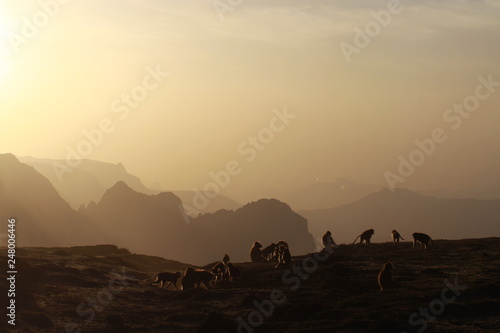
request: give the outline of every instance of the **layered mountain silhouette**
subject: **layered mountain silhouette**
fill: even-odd
[[[98,202],[92,202],[76,211],[61,197],[49,180],[32,167],[20,162],[13,154],[2,154],[0,158],[0,217],[6,226],[8,218],[14,217],[17,221],[17,240],[19,246],[63,246],[109,244],[125,247],[134,252],[160,256],[194,264],[203,264],[219,260],[227,253],[235,260],[249,261],[249,250],[254,241],[259,240],[265,245],[283,239],[289,242],[294,254],[300,254],[312,251],[314,247],[312,236],[308,233],[306,220],[291,210],[289,206],[277,200],[263,199],[246,205],[234,211],[222,210],[213,214],[206,214],[193,218],[187,216],[181,199],[173,193],[165,192],[151,195],[137,192],[122,180],[107,189]]]
[[[276,200],[263,199],[246,205],[236,211],[222,210],[212,214],[205,214],[195,218],[190,218],[185,214],[181,200],[172,193],[162,193],[155,195],[147,195],[136,192],[123,182],[119,182],[106,191],[99,203],[92,203],[78,211],[87,219],[95,222],[104,230],[106,242],[126,247],[135,252],[161,256],[180,261],[201,264],[221,259],[227,253],[236,260],[244,261],[249,259],[249,249],[255,240],[261,240],[264,244],[286,239],[297,253],[305,253],[314,249],[313,237],[308,233],[306,220],[291,210],[289,206]]]
[[[83,222],[81,217],[62,198],[49,181],[32,167],[22,163],[13,154],[0,154],[0,220],[5,229],[0,232],[6,233],[7,229],[6,225],[9,218],[16,218],[17,244],[35,246],[60,246],[75,245],[79,243],[78,238],[84,239],[87,234],[87,227]]]
[[[185,213],[186,206],[175,193],[165,192],[150,194],[141,193],[124,181],[118,181],[103,192],[102,196],[76,211],[63,199],[49,180],[33,167],[22,163],[12,154],[0,154],[0,219],[6,224],[8,218],[16,217],[18,246],[59,246],[113,244],[138,252],[201,265],[221,259],[227,252],[234,261],[248,261],[250,248],[253,242],[261,241],[264,246],[282,239],[289,243],[293,255],[314,251],[319,240],[326,230],[332,231],[335,240],[340,243],[350,243],[361,232],[370,228],[375,229],[374,242],[390,242],[390,230],[397,229],[408,241],[414,231],[429,233],[434,239],[445,238],[450,239],[488,237],[500,234],[500,200],[456,199],[444,199],[426,196],[407,190],[399,189],[392,192],[386,189],[368,195],[355,202],[328,209],[304,210],[295,213],[289,205],[276,199],[262,199],[233,210],[225,210],[188,217]],[[87,174],[88,184],[102,184],[98,177]],[[116,165],[106,172],[112,173],[116,169],[126,173],[124,166]],[[141,187],[140,180],[136,179],[134,186]],[[80,181],[75,180],[75,192]]]
[[[391,241],[390,233],[393,229],[397,229],[405,239],[410,240],[412,232],[422,232],[427,233],[435,239],[452,239],[488,237],[500,234],[500,200],[456,199],[445,199],[429,197],[404,189],[398,189],[394,191],[384,189],[378,192],[373,193],[353,203],[330,209],[310,210],[305,210],[298,212],[309,220],[309,231],[316,237],[320,237],[325,230],[330,230],[337,242],[348,243],[353,241],[355,237],[365,230],[371,228],[376,229],[372,241],[379,242]]]
[[[78,209],[82,205],[86,205],[92,201],[97,202],[102,197],[106,190],[118,182],[122,181],[135,191],[146,194],[157,194],[165,191],[161,189],[151,189],[145,186],[139,178],[129,173],[125,168],[122,163],[115,164],[85,159],[77,161],[72,161],[71,165],[77,165],[69,168],[66,160],[41,159],[30,157],[17,157],[20,161],[33,167],[40,173],[46,177],[60,194],[74,209]],[[218,195],[217,197],[211,198],[206,206],[196,206],[198,211],[202,213],[207,212],[213,212],[222,209],[235,209],[242,206],[235,201],[222,195]],[[193,202],[196,198],[197,193],[192,191],[173,191],[176,195],[180,197],[184,203],[195,206]]]
[[[104,235],[94,235],[104,242],[115,244],[122,247],[127,247],[130,251],[172,258],[178,258],[176,253],[181,251],[185,247],[186,227],[187,223],[183,212],[181,200],[173,194],[165,192],[153,195],[148,195],[134,191],[126,184],[120,181],[106,191],[98,203],[91,202],[87,207],[79,209],[79,213],[83,215],[85,219],[101,226]]]
[[[139,178],[128,173],[122,163],[114,164],[95,161],[86,159],[79,161],[76,167],[68,167],[66,160],[39,159],[28,157],[19,157],[20,161],[33,167],[50,181],[54,187],[67,202],[75,209],[83,204],[87,204],[91,201],[96,201],[100,199],[106,190],[115,184],[119,181],[123,181],[136,191],[143,193],[150,194],[155,193],[144,186]]]

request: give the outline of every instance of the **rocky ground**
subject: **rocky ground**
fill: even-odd
[[[274,269],[275,263],[235,263],[243,272],[242,278],[234,283],[225,282],[209,290],[198,288],[179,292],[172,285],[167,291],[144,283],[144,279],[159,271],[183,271],[188,265],[155,257],[130,254],[127,250],[109,246],[65,248],[22,248],[17,250],[16,309],[16,325],[15,330],[2,318],[0,332],[142,332],[415,332],[500,332],[500,238],[489,238],[452,241],[440,240],[434,242],[434,248],[428,251],[412,250],[410,243],[403,243],[397,248],[388,243],[365,246],[342,245],[330,256],[309,255],[293,257],[292,269]],[[402,287],[381,293],[377,284],[377,276],[383,264],[388,261],[394,264],[394,276]],[[6,249],[2,249],[0,279],[1,308],[6,312],[8,291]]]

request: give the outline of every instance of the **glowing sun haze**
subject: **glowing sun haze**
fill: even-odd
[[[229,160],[239,161],[242,171],[225,191],[239,194],[259,188],[288,188],[345,177],[361,182],[385,184],[385,171],[397,172],[399,155],[408,156],[416,147],[414,140],[429,138],[434,128],[443,128],[449,137],[401,186],[420,189],[486,187],[500,184],[500,131],[499,88],[465,119],[460,129],[454,130],[443,119],[444,112],[475,92],[479,76],[500,82],[500,6],[498,1],[401,1],[401,11],[391,17],[390,23],[347,61],[340,46],[342,42],[354,45],[356,27],[362,30],[373,19],[372,13],[388,9],[388,1],[333,1],[321,0],[245,1],[219,16],[211,1],[159,0],[74,0],[60,5],[56,13],[31,37],[14,47],[12,35],[22,36],[26,17],[30,22],[41,9],[40,3],[53,3],[57,1],[6,0],[0,4],[0,153],[62,159],[85,138],[83,132],[98,128],[103,119],[112,120],[113,127],[85,158],[115,163],[123,162],[129,172],[140,177],[147,186],[159,181],[164,189],[191,189],[208,183],[210,171],[224,170]],[[250,153],[242,155],[242,149],[251,147],[249,136],[257,136],[284,108],[292,116],[281,131],[267,132],[267,143],[255,150],[255,158],[249,161]],[[143,100],[124,102],[123,97],[134,92]]]

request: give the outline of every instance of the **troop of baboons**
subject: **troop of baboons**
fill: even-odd
[[[200,269],[186,268],[181,284],[183,290],[203,286],[207,289],[217,285],[223,281],[233,282],[237,280],[242,276],[242,272],[238,267],[231,263],[229,255],[225,254],[222,260],[214,265],[210,271]],[[250,258],[252,262],[277,261],[275,268],[290,267],[292,260],[290,250],[287,242],[281,240],[276,243],[272,243],[268,246],[262,249],[262,244],[258,241],[254,242],[250,250]],[[159,284],[160,289],[173,285],[178,289],[177,282],[181,276],[180,272],[173,273],[169,272],[161,272],[155,274],[151,278],[146,280],[150,285]],[[382,291],[387,289],[399,287],[398,283],[394,280],[392,272],[393,268],[393,264],[389,262],[384,264],[378,276],[378,283]],[[419,242],[422,249],[428,250],[433,242],[430,236],[426,234],[416,232],[412,234],[413,238],[412,250]],[[330,250],[338,246],[333,239],[331,232],[327,231],[323,237],[322,242],[325,250]],[[371,238],[374,234],[374,229],[369,229],[357,236],[353,244],[360,238],[359,244],[365,243],[366,245],[371,244]],[[400,240],[405,240],[397,230],[392,230],[391,235],[393,245],[399,245]]]
[[[186,269],[181,283],[183,290],[204,286],[207,290],[225,280],[233,282],[239,279],[242,275],[241,269],[229,262],[229,255],[226,254],[223,258],[223,260],[219,262],[209,271],[201,269],[194,269],[190,267]],[[176,289],[178,289],[177,282],[181,276],[180,272],[173,273],[167,272],[159,272],[144,281],[149,283],[151,285],[160,283],[160,289],[162,289],[168,281],[167,290],[170,285],[174,285]]]
[[[416,244],[420,243],[422,249],[430,249],[430,244],[433,244],[431,237],[426,234],[416,232],[412,234],[413,238],[413,244],[412,249],[414,249]],[[374,229],[370,229],[365,231],[361,234],[357,236],[353,243],[354,245],[359,238],[360,240],[359,244],[365,243],[366,244],[371,244],[370,240],[374,233]],[[397,230],[392,230],[391,235],[393,245],[399,245],[400,240],[405,240]],[[325,237],[331,237],[331,233],[328,231],[323,237],[323,244],[325,244]]]
[[[384,265],[378,276],[378,283],[382,291],[387,289],[396,288],[400,285],[394,280],[392,271],[393,269],[393,264],[387,261]],[[430,249],[430,244],[433,243],[431,237],[426,234],[416,232],[412,234],[413,240],[412,250],[414,249],[417,243],[420,243],[422,249],[426,250]],[[370,244],[370,240],[374,232],[373,228],[365,231],[361,234],[354,240],[353,244],[355,244],[357,239],[360,238],[360,243]],[[400,244],[400,240],[405,240],[397,230],[392,230],[391,235],[393,245],[396,246]],[[325,241],[325,237],[328,235],[323,236],[323,244]]]
[[[268,246],[262,250],[262,244],[258,241],[254,242],[254,243],[250,250],[250,258],[252,262],[273,261],[277,261],[278,263],[275,268],[286,267],[291,264],[291,256],[288,244],[286,241],[281,240],[276,243],[272,243]]]
[[[212,283],[216,285],[225,280],[233,282],[241,277],[241,272],[239,268],[228,261],[230,260],[229,255],[225,254],[225,255],[222,261],[218,263],[213,266],[210,272],[212,273],[214,277]]]

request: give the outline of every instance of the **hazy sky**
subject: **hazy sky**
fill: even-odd
[[[318,181],[331,181],[343,176],[361,182],[386,184],[385,171],[397,173],[400,155],[407,158],[417,147],[414,141],[430,138],[434,129],[441,128],[447,137],[400,186],[418,189],[457,187],[486,187],[500,184],[500,87],[479,87],[478,76],[500,83],[500,2],[493,0],[402,1],[388,13],[389,1],[368,1],[292,0],[284,1],[244,0],[232,8],[226,0],[73,0],[61,5],[55,0],[3,0],[0,4],[0,153],[64,159],[70,149],[83,149],[87,158],[115,163],[123,162],[128,171],[142,178],[147,186],[157,181],[164,189],[184,189],[201,188],[210,181],[209,172],[224,170],[229,161],[237,161],[239,168],[226,189],[228,193],[271,187],[295,187]],[[458,113],[447,113],[447,108],[469,101],[474,110],[459,124]],[[104,121],[106,132],[101,139],[94,131],[94,144],[89,146],[83,133],[99,127]],[[285,109],[289,116],[284,122],[274,117]],[[482,97],[477,106],[473,97],[477,89]],[[377,23],[372,13],[383,11],[378,17],[383,24]],[[355,36],[367,29],[370,36]],[[345,55],[345,50],[351,50],[349,62]],[[44,12],[39,3],[49,3]],[[132,91],[137,96],[125,102]]]

